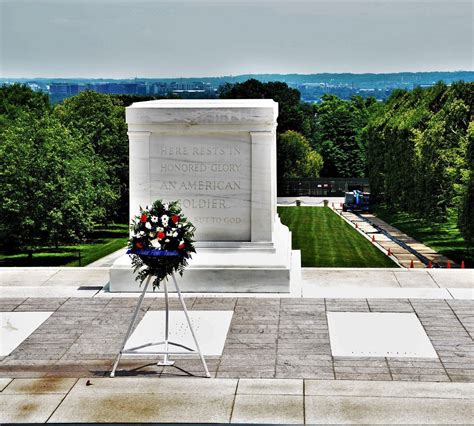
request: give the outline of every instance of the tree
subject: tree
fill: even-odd
[[[287,84],[282,82],[273,82],[263,83],[255,79],[251,79],[242,83],[230,84],[228,83],[220,87],[219,94],[220,98],[229,99],[272,99],[279,104],[278,126],[277,129],[278,133],[283,133],[289,130],[293,130],[303,134],[309,141],[313,136],[314,124],[312,106],[304,103],[300,99],[300,93],[297,89],[289,88]]]
[[[373,104],[373,100],[365,100],[360,97],[354,97],[349,101],[345,101],[334,95],[323,95],[322,103],[315,106],[316,119],[315,138],[316,149],[321,153],[324,159],[322,175],[333,177],[364,177],[366,165],[365,156],[365,147],[361,137],[362,130],[367,123],[369,114],[368,109]]]
[[[460,203],[459,226],[462,234],[468,246],[472,250],[474,250],[474,122],[471,122],[468,129],[467,136],[467,145],[466,149],[467,155],[467,169],[464,178],[464,184],[462,187],[462,195]]]
[[[312,105],[301,102],[299,90],[288,87],[287,83],[277,82],[262,83],[254,78],[241,83],[222,85],[219,92],[221,98],[230,99],[272,99],[278,103],[279,107],[277,134],[277,161],[278,165],[277,172],[279,178],[298,177],[310,177],[319,176],[321,156],[314,148],[315,130],[314,111]],[[307,153],[308,157],[303,161],[301,157],[302,152]],[[298,151],[291,153],[290,145]]]
[[[40,117],[50,111],[50,107],[48,95],[44,93],[34,91],[25,85],[16,83],[12,85],[7,85],[5,84],[0,86],[0,131],[8,126],[17,116],[23,112],[27,112],[36,117]]]
[[[81,140],[72,135],[57,119],[48,115],[38,118],[31,113],[23,111],[9,127],[2,132],[2,143],[0,147],[0,164],[3,182],[0,191],[1,200],[0,213],[3,219],[0,229],[0,234],[4,246],[10,248],[31,247],[40,244],[58,244],[62,242],[73,242],[82,240],[92,228],[95,221],[100,220],[104,214],[102,199],[114,199],[115,195],[106,182],[106,170],[102,162],[94,156],[92,151],[83,145]]]
[[[377,115],[372,116],[363,134],[367,141],[368,170],[373,198],[379,201],[386,201],[394,210],[411,212],[425,219],[440,221],[445,219],[452,208],[460,212],[458,224],[467,241],[472,237],[472,226],[469,218],[472,214],[472,184],[471,180],[473,165],[470,155],[472,118],[474,111],[474,83],[457,82],[448,87],[442,82],[426,89],[417,88],[412,91],[394,91]]]
[[[25,111],[30,113],[37,117],[42,115],[50,110],[49,99],[47,93],[36,92],[29,88],[28,86],[17,83],[10,85],[4,85],[0,86],[0,115],[6,116],[10,118],[15,118],[20,111]]]
[[[279,135],[277,141],[277,166],[278,176],[284,179],[291,178],[311,178],[318,177],[323,164],[322,158],[317,152],[313,150],[305,137],[297,132],[290,130]]]
[[[101,200],[107,215],[102,219],[106,222],[116,220],[128,221],[129,208],[128,181],[128,145],[127,126],[125,120],[125,110],[120,99],[116,99],[112,96],[85,90],[78,95],[67,99],[61,104],[57,105],[54,111],[55,116],[78,138],[82,140],[86,148],[91,150],[103,164],[107,173],[107,183],[119,197]]]

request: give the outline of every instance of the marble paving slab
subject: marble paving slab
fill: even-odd
[[[427,335],[420,322],[414,313],[371,313],[349,312],[327,312],[331,349],[333,356],[355,357],[410,357],[437,358],[437,355]]]
[[[474,300],[474,289],[470,288],[447,288],[447,289],[454,299],[459,299]]]
[[[413,288],[371,287],[337,287],[333,288],[327,287],[319,287],[311,285],[303,285],[303,297],[318,298],[365,298],[406,299],[452,299],[451,295],[446,289],[436,288]],[[465,296],[465,294],[460,292],[455,294],[458,296]]]
[[[190,311],[189,315],[198,341],[204,356],[221,356],[232,317],[234,311]],[[159,342],[164,340],[165,315],[165,311],[148,311],[137,327],[128,341],[125,349],[128,349],[152,342]],[[195,345],[183,311],[170,311],[169,326],[169,340],[189,347],[195,349]],[[164,350],[164,345],[139,349],[138,352],[157,351]],[[178,347],[171,347],[170,350],[186,353],[187,351]]]
[[[0,337],[0,356],[7,356],[12,352],[32,333],[48,318],[50,317],[53,312],[1,312],[0,315],[1,322]]]

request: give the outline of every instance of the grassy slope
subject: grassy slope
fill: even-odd
[[[289,227],[292,232],[293,249],[301,249],[302,267],[397,267],[392,261],[338,216],[328,208],[316,207],[277,207],[283,223]]]
[[[88,240],[84,244],[62,246],[57,250],[50,248],[39,248],[35,250],[32,263],[28,259],[25,253],[9,255],[1,253],[0,258],[4,266],[79,266],[78,255],[78,249],[81,253],[81,266],[84,266],[97,260],[121,248],[125,247],[128,237],[128,226],[124,224],[111,225],[107,228],[99,228],[94,231]]]
[[[465,259],[466,266],[474,267],[474,261],[473,254],[469,255],[466,245],[457,225],[457,216],[455,211],[450,211],[446,222],[439,223],[431,222],[418,218],[408,213],[395,213],[388,211],[386,208],[380,207],[375,212],[378,217],[390,224],[396,227],[405,233],[458,263]]]

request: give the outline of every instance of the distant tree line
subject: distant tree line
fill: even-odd
[[[430,88],[417,88],[412,91],[395,90],[386,103],[380,104],[377,113],[372,115],[361,136],[367,142],[367,162],[372,194],[378,202],[384,202],[395,211],[406,211],[414,213],[421,217],[441,221],[445,218],[450,208],[455,208],[458,213],[458,225],[468,245],[474,246],[474,83],[457,82],[449,86],[439,83]]]
[[[356,96],[349,101],[344,101],[333,95],[324,95],[321,104],[310,104],[301,101],[299,90],[288,87],[287,83],[277,82],[263,83],[254,79],[240,83],[223,85],[220,90],[220,98],[229,99],[272,99],[279,103],[279,111],[277,133],[277,176],[282,179],[293,178],[313,178],[321,176],[332,177],[363,177],[365,173],[365,147],[361,137],[362,128],[367,124],[369,116],[376,102],[373,98],[365,99]]]

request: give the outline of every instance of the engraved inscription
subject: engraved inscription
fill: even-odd
[[[231,137],[227,136],[166,136],[160,135],[152,138],[150,148],[150,165],[151,183],[150,194],[152,199],[161,198],[165,200],[178,199],[187,215],[197,228],[196,237],[198,241],[250,241],[250,147],[249,136],[237,134]]]

